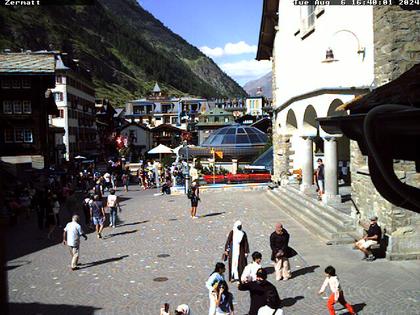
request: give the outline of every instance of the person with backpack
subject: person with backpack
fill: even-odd
[[[91,204],[90,209],[90,214],[94,225],[95,225],[97,236],[98,238],[102,238],[102,234],[101,234],[103,230],[105,218],[105,213],[104,208],[102,202],[100,200],[98,195],[94,195],[94,200]]]
[[[107,200],[107,206],[110,210],[110,227],[116,228],[117,210],[118,208],[121,213],[121,207],[120,207],[118,198],[115,194],[115,190],[111,189],[110,191],[110,195],[108,195]]]
[[[199,192],[199,185],[197,180],[192,183],[191,187],[188,191],[188,197],[191,201],[191,218],[195,219],[198,218],[197,214],[196,216],[198,203],[200,201]]]

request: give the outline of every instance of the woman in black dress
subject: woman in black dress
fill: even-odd
[[[196,215],[198,203],[199,199],[200,201],[199,194],[199,188],[198,181],[196,180],[192,183],[191,188],[191,216],[194,220],[194,218],[199,218]]]

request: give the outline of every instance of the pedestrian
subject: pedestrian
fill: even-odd
[[[194,181],[191,186],[190,190],[189,195],[191,202],[191,218],[196,219],[194,218],[198,218],[197,214],[196,216],[198,203],[200,200],[199,186],[198,181]]]
[[[318,294],[323,294],[327,286],[329,286],[331,293],[327,303],[327,307],[329,311],[330,315],[335,315],[334,304],[338,302],[342,305],[348,310],[350,314],[356,314],[351,305],[345,300],[343,291],[339,282],[339,280],[336,274],[336,270],[333,266],[329,266],[325,268],[326,278]]]
[[[271,259],[274,263],[275,267],[276,280],[279,281],[283,279],[287,280],[291,278],[290,265],[288,257],[290,251],[288,245],[290,236],[286,229],[285,230],[280,222],[275,225],[275,231],[271,234],[270,239],[270,245],[272,252]]]
[[[233,296],[229,291],[227,283],[225,281],[221,281],[216,284],[214,290],[212,294],[216,308],[215,315],[234,315]]]
[[[240,282],[237,288],[241,291],[250,291],[250,308],[247,315],[258,315],[260,308],[261,308],[267,305],[272,309],[272,314],[282,314],[276,311],[281,307],[281,302],[277,291],[274,285],[267,280],[267,273],[264,269],[260,268],[257,272],[256,277],[256,281],[244,283]]]
[[[60,211],[60,204],[57,195],[53,195],[52,198],[52,203],[53,211],[55,218],[56,225],[61,228],[59,215]]]
[[[251,258],[252,256],[253,261],[246,266],[241,276],[241,282],[249,282],[256,281],[256,274],[259,269],[262,268],[261,263],[262,259],[262,255],[261,253],[256,251],[252,253]]]
[[[104,187],[103,191],[107,190],[108,191],[112,188],[111,175],[110,173],[106,172],[103,176],[103,187]]]
[[[129,174],[126,173],[128,172],[124,172],[124,174],[122,176],[122,182],[124,189],[125,192],[128,192],[129,180]]]
[[[162,186],[162,194],[165,194],[170,195],[171,193],[171,185],[172,187],[171,177],[169,176],[167,176],[165,182]]]
[[[44,221],[46,213],[46,200],[45,200],[43,191],[37,189],[34,197],[32,201],[34,205],[36,211],[37,217],[37,221],[39,230],[43,230],[45,226]]]
[[[86,226],[91,227],[92,223],[90,214],[90,210],[91,204],[93,201],[93,197],[91,194],[87,194],[84,199],[82,203],[82,207],[85,218],[85,222]]]
[[[319,157],[317,161],[318,165],[317,170],[316,169],[315,176],[317,181],[318,191],[318,199],[321,200],[322,200],[322,195],[324,194],[325,190],[325,174],[323,160],[320,158]]]
[[[225,255],[228,256],[229,268],[229,281],[234,282],[239,280],[242,273],[247,264],[247,257],[249,253],[249,246],[246,233],[242,229],[242,224],[239,220],[234,223],[232,231],[231,230],[229,234],[225,246]]]
[[[76,271],[79,257],[80,237],[82,235],[86,241],[87,237],[84,232],[83,232],[79,223],[79,215],[73,215],[72,222],[68,223],[64,229],[63,236],[63,244],[69,246],[70,250],[70,253],[72,257],[71,264],[71,269]]]
[[[118,178],[117,180],[117,175],[114,171],[111,176],[111,180],[112,188],[115,190],[117,190],[117,184],[118,184],[117,182]]]
[[[170,315],[169,307],[170,307],[168,303],[163,303],[165,304],[161,307],[160,311],[160,315]]]
[[[217,262],[214,270],[211,274],[206,282],[206,288],[208,289],[209,295],[209,302],[210,300],[209,309],[209,315],[214,315],[216,310],[216,305],[212,295],[214,289],[213,286],[217,283],[223,281],[225,281],[224,276],[224,272],[226,271],[225,264],[221,262]]]
[[[99,199],[99,195],[94,195],[94,200],[91,204],[90,209],[90,215],[92,219],[92,221],[95,226],[96,231],[97,235],[98,238],[102,238],[102,233],[101,235],[104,225],[105,217],[105,213],[104,208],[102,203]]]
[[[56,222],[56,218],[53,209],[53,203],[50,192],[47,192],[49,193],[45,196],[46,200],[46,225],[48,229],[47,239],[51,239],[52,234],[54,231],[56,227],[57,223]]]
[[[175,315],[192,315],[192,314],[188,305],[186,304],[180,304],[182,305],[178,305],[175,311]]]
[[[111,189],[110,191],[110,195],[108,195],[107,200],[107,206],[110,210],[110,227],[116,228],[117,214],[118,208],[121,213],[121,208],[119,202],[118,196],[115,195],[115,190]]]

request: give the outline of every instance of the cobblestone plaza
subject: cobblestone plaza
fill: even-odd
[[[420,314],[420,264],[416,261],[389,261],[380,259],[370,263],[361,261],[361,254],[347,245],[328,246],[271,203],[265,196],[265,191],[216,192],[212,191],[203,192],[198,211],[199,219],[193,221],[189,216],[189,200],[184,196],[155,196],[156,190],[141,191],[136,187],[129,187],[133,190],[127,193],[117,192],[123,199],[120,225],[115,229],[105,228],[103,239],[97,239],[94,233],[88,234],[88,240],[81,243],[81,269],[73,272],[69,268],[70,256],[67,249],[61,244],[62,230],[56,231],[55,242],[46,240],[45,235],[37,230],[35,220],[22,222],[9,230],[8,257],[9,300],[11,304],[11,314],[116,314],[120,315],[131,314],[150,315],[159,314],[159,307],[166,302],[171,303],[171,309],[182,303],[189,304],[194,315],[207,314],[208,296],[204,283],[221,257],[227,234],[236,220],[241,220],[249,241],[251,252],[257,250],[263,253],[263,265],[271,270],[269,236],[274,229],[274,223],[280,220],[291,235],[290,245],[300,254],[291,259],[293,277],[288,281],[276,282],[272,273],[268,277],[276,286],[283,302],[285,314],[327,314],[326,301],[317,294],[324,278],[323,269],[330,264],[336,267],[347,299],[359,314]],[[234,285],[230,285],[235,299],[235,314],[245,315],[249,306],[249,293],[239,292]],[[73,211],[81,212],[77,203],[69,201],[62,211],[62,217],[68,219]]]

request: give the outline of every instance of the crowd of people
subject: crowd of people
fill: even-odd
[[[228,282],[237,285],[239,291],[249,291],[250,297],[250,305],[247,315],[283,315],[282,303],[275,285],[267,280],[268,268],[262,268],[262,254],[256,251],[251,254],[252,261],[247,264],[247,259],[250,253],[248,239],[240,221],[236,221],[228,235],[222,259],[228,262],[228,276],[225,280],[226,266],[224,262],[217,262],[213,271],[205,283],[209,298],[209,315],[234,315],[234,296],[229,290]],[[270,236],[271,260],[274,265],[276,281],[287,280],[292,278],[289,259],[298,253],[289,246],[290,235],[281,223],[277,223],[274,230]],[[328,311],[331,315],[335,314],[334,304],[340,303],[352,314],[356,314],[352,306],[345,300],[343,290],[341,286],[334,267],[329,265],[325,270],[325,279],[318,293],[322,295],[328,286],[331,292],[327,304]],[[193,315],[189,305],[182,304],[175,309],[174,314]],[[171,315],[167,302],[160,310],[160,315]]]

